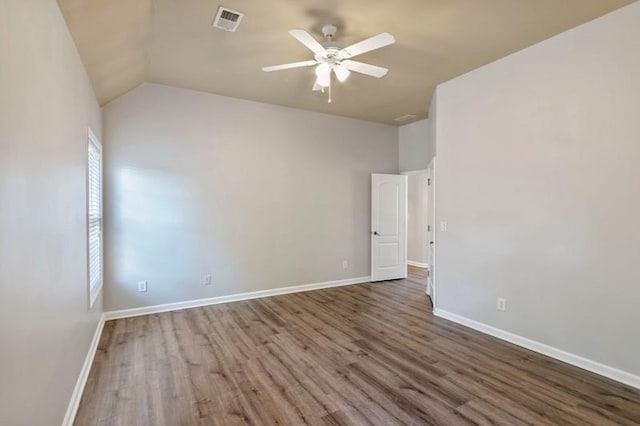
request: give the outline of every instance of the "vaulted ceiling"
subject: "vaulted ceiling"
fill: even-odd
[[[60,6],[88,71],[100,103],[105,104],[146,81],[257,101],[392,124],[396,117],[413,113],[417,119],[426,117],[429,102],[435,86],[440,83],[630,3],[631,0],[299,0],[220,0],[57,0]],[[322,42],[321,27],[329,22],[339,27],[335,41],[343,47],[385,31],[395,35],[397,44],[358,56],[358,60],[390,68],[389,74],[379,79],[353,73],[345,83],[334,86],[333,102],[329,104],[325,95],[311,91],[314,79],[313,68],[301,68],[269,73],[260,70],[264,66],[312,59],[312,53],[286,33],[291,28],[304,28]],[[211,25],[219,4],[246,14],[236,33],[219,31]]]

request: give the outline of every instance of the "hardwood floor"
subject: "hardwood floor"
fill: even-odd
[[[351,286],[218,305],[107,322],[76,419],[76,425],[118,425],[315,424],[319,425],[470,424],[548,424],[575,425],[640,424],[640,391],[518,347],[433,316],[426,294],[424,271],[411,267],[409,279]]]

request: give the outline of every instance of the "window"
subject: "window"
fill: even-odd
[[[88,174],[87,178],[88,186],[88,200],[87,205],[88,227],[88,268],[89,290],[90,306],[92,306],[101,290],[103,281],[102,274],[102,236],[103,232],[102,215],[102,148],[100,143],[93,133],[89,129],[88,154]]]

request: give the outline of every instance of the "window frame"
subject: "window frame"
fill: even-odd
[[[104,258],[103,254],[104,236],[104,219],[103,196],[103,156],[102,145],[91,129],[88,129],[87,155],[86,188],[86,225],[87,249],[86,253],[87,271],[87,284],[89,303],[89,308],[92,308],[103,288],[103,272]],[[96,284],[92,283],[91,268],[91,224],[92,220],[91,215],[91,195],[92,191],[91,164],[90,152],[92,148],[97,151],[99,160],[99,219],[99,273],[100,275]]]

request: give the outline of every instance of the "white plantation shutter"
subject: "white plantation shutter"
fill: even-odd
[[[88,147],[88,206],[87,210],[88,216],[88,266],[89,286],[90,304],[92,306],[102,286],[102,173],[102,149],[100,143],[91,132],[90,132]]]

